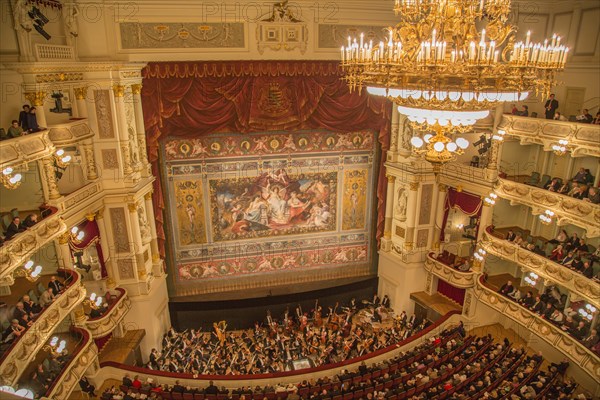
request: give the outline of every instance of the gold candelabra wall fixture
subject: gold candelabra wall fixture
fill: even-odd
[[[33,266],[36,264],[32,260],[28,260],[22,268],[15,271],[15,276],[24,277],[31,282],[37,281],[41,275],[43,268],[41,265]]]
[[[5,167],[0,175],[0,179],[4,187],[8,189],[16,189],[21,185],[23,177],[21,173],[16,173],[12,167]]]

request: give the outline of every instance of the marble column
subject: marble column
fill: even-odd
[[[448,187],[444,184],[439,183],[437,184],[438,190],[438,194],[436,206],[435,222],[434,231],[433,244],[433,248],[438,254],[441,250],[440,238],[442,227],[444,214],[445,214],[444,206],[446,199]]]
[[[57,247],[58,263],[60,268],[72,270],[74,268],[73,259],[71,251],[69,244],[70,237],[70,233],[67,232],[58,237],[58,243]]]
[[[160,258],[159,250],[157,240],[157,234],[156,227],[154,222],[155,218],[152,200],[152,190],[144,195],[145,205],[145,209],[148,222],[150,226],[151,232],[151,238],[152,238],[150,243],[153,263],[159,262]]]
[[[146,139],[141,96],[141,92],[142,84],[133,84],[131,86],[135,118],[136,135],[140,160],[142,167],[142,176],[146,177],[151,175],[150,165],[148,161]]]
[[[138,273],[138,277],[142,280],[145,280],[147,275],[146,270],[143,254],[143,244],[141,236],[141,232],[139,223],[138,208],[137,202],[132,202],[127,204],[129,212],[129,219],[131,226],[131,235],[133,239],[135,256],[135,262]]]
[[[116,274],[115,269],[112,258],[110,255],[110,251],[109,236],[106,227],[106,223],[104,217],[105,208],[101,208],[101,209],[97,211],[95,219],[97,223],[100,237],[100,244],[103,250],[104,261],[107,272],[107,288],[110,290],[114,289],[117,285],[116,284]]]
[[[58,189],[55,170],[54,161],[51,157],[46,157],[41,160],[42,167],[41,170],[42,174],[47,186],[49,200],[55,200],[61,197],[61,195]]]
[[[24,96],[36,109],[35,111],[37,122],[40,128],[46,129],[48,126],[44,109],[44,101],[46,96],[46,92],[42,91],[35,92],[25,92]]]
[[[411,182],[409,185],[410,189],[408,195],[406,217],[407,215],[406,224],[406,234],[405,241],[404,245],[407,250],[412,250],[414,247],[414,243],[415,227],[417,211],[417,202],[418,192],[420,184],[419,182]]]
[[[122,161],[125,175],[129,175],[133,173],[131,155],[131,151],[128,134],[128,128],[126,120],[126,114],[124,102],[125,86],[121,85],[116,85],[112,86],[116,111],[118,124],[118,129],[119,145],[122,156]]]
[[[77,116],[80,118],[88,118],[88,111],[86,101],[87,87],[80,87],[78,88],[74,88],[75,103],[77,108]]]
[[[93,143],[92,139],[85,139],[81,144],[81,148],[83,153],[87,177],[88,181],[92,181],[98,178],[96,162],[93,149]]]
[[[387,187],[386,202],[385,216],[384,227],[384,236],[387,240],[391,240],[391,233],[394,204],[395,176],[387,175],[388,183]]]
[[[477,234],[477,241],[480,241],[485,231],[486,227],[492,224],[493,209],[489,204],[483,201],[482,209],[480,217],[478,233]]]

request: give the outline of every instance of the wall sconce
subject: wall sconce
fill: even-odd
[[[484,200],[485,203],[491,206],[495,204],[496,200],[499,197],[494,193],[493,192],[489,194]]]
[[[26,388],[22,388],[18,390],[16,390],[10,386],[0,386],[0,392],[9,393],[13,394],[17,397],[19,397],[27,399],[32,399],[34,398],[34,394],[31,390]]]
[[[43,347],[43,350],[55,356],[62,354],[66,347],[66,340],[60,340],[60,342],[59,343],[59,338],[55,336],[55,337],[52,338],[50,342]]]
[[[507,132],[501,129],[498,129],[496,135],[495,133],[492,137],[492,140],[500,141],[500,142],[504,140],[504,136],[506,133]]]
[[[597,310],[597,308],[589,304],[586,304],[585,308],[582,308],[578,310],[578,311],[581,316],[589,321],[593,321],[594,315]]]
[[[101,296],[97,296],[96,293],[91,293],[90,297],[89,298],[84,300],[83,303],[84,304],[94,309],[97,309],[102,305],[103,299]]]
[[[62,149],[58,149],[55,153],[54,157],[57,165],[61,168],[66,168],[69,163],[72,159],[73,158],[69,155],[65,155],[65,151]]]
[[[530,272],[529,275],[524,278],[524,281],[530,285],[531,286],[535,287],[537,283],[537,279],[540,277],[538,275],[532,272]]]
[[[34,262],[30,260],[22,268],[14,272],[16,276],[24,277],[31,282],[37,281],[41,274],[42,270],[42,266],[38,265],[34,267]]]
[[[539,217],[540,220],[543,224],[548,225],[551,223],[553,218],[555,214],[553,211],[547,210],[543,213],[545,214],[540,214]]]
[[[14,171],[12,167],[6,167],[2,172],[0,176],[3,185],[8,189],[15,189],[21,185],[22,179],[22,175],[19,173],[13,174]]]
[[[569,142],[567,140],[561,139],[560,141],[559,139],[558,144],[556,144],[552,145],[552,149],[554,153],[555,154],[559,156],[565,155],[568,150],[568,146]]]
[[[484,249],[480,248],[474,253],[474,257],[478,262],[482,262],[484,259],[487,253]]]
[[[83,230],[79,230],[78,226],[74,226],[70,231],[70,238],[73,243],[77,244],[81,243],[85,236],[85,232]]]

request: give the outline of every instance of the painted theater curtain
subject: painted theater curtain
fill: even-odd
[[[382,152],[380,172],[377,185],[378,213],[376,238],[380,238],[383,231],[386,183],[383,165],[389,145],[389,135],[391,103],[385,99],[369,96],[365,91],[351,93],[342,78],[338,62],[328,61],[232,61],[228,62],[178,62],[150,63],[143,71],[142,101],[149,157],[154,175],[159,177],[159,143],[166,138],[197,138],[208,134],[225,132],[238,133],[289,131],[312,129],[321,129],[337,132],[354,132],[362,130],[370,130],[377,132]],[[160,252],[164,256],[165,239],[163,225],[164,202],[161,182],[157,178],[153,197]]]

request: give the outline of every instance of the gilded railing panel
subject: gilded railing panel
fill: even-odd
[[[17,381],[31,360],[42,347],[49,339],[57,325],[79,304],[86,298],[86,290],[83,286],[78,272],[70,270],[68,273],[72,274],[73,281],[59,297],[44,310],[37,318],[32,326],[26,330],[22,337],[8,350],[9,352],[4,356],[0,365],[0,379],[4,385],[13,386]]]
[[[82,140],[88,139],[94,137],[94,132],[89,127],[87,119],[72,119],[68,123],[52,125],[49,129],[49,133],[48,135],[51,141],[57,146],[62,146],[73,145]]]
[[[568,140],[572,156],[577,157],[589,156],[600,157],[600,125],[585,124],[573,122],[550,120],[539,118],[534,118],[511,115],[503,115],[503,116],[498,128],[503,130],[509,135],[517,137],[525,144],[532,143],[543,145],[545,150],[552,151],[552,145],[557,143],[559,139],[564,139]]]
[[[42,220],[35,225],[25,231],[20,233],[0,247],[0,280],[6,279],[17,268],[27,261],[27,259],[42,247],[67,231],[67,227],[65,223],[58,213],[55,213]]]
[[[600,307],[600,285],[596,282],[562,265],[558,264],[543,256],[536,254],[513,243],[497,237],[493,235],[488,227],[484,233],[482,238],[481,245],[487,252],[503,259],[514,262],[534,272],[544,279],[558,284],[564,287],[573,293],[583,298],[597,307]]]
[[[82,377],[87,369],[97,360],[98,351],[91,334],[86,328],[76,328],[82,335],[82,342],[72,356],[66,367],[64,367],[60,375],[55,380],[43,399],[68,399],[74,388],[78,386],[79,381]]]
[[[461,272],[439,261],[432,257],[432,253],[430,253],[425,261],[424,267],[428,271],[458,288],[470,288],[475,286],[476,274],[475,272]]]
[[[7,167],[15,167],[21,165],[50,156],[54,153],[55,149],[54,145],[48,136],[49,132],[47,129],[39,132],[5,140],[0,142],[0,171]]]
[[[491,289],[483,283],[482,278],[477,280],[477,284],[474,289],[474,293],[478,300],[522,325],[560,351],[590,375],[595,380],[600,381],[600,358],[582,344],[570,336],[559,328],[541,317]]]
[[[121,292],[121,295],[115,304],[113,304],[109,310],[107,310],[106,314],[99,318],[93,319],[89,319],[85,322],[85,326],[90,332],[93,338],[98,338],[103,337],[112,332],[123,319],[132,306],[129,298],[128,298],[126,290],[122,288],[117,288],[117,290]]]
[[[588,238],[600,236],[600,205],[573,198],[569,196],[505,179],[499,178],[494,190],[500,197],[515,202],[529,206],[537,213],[543,213],[547,209],[555,212],[558,225],[572,224],[586,229]]]

